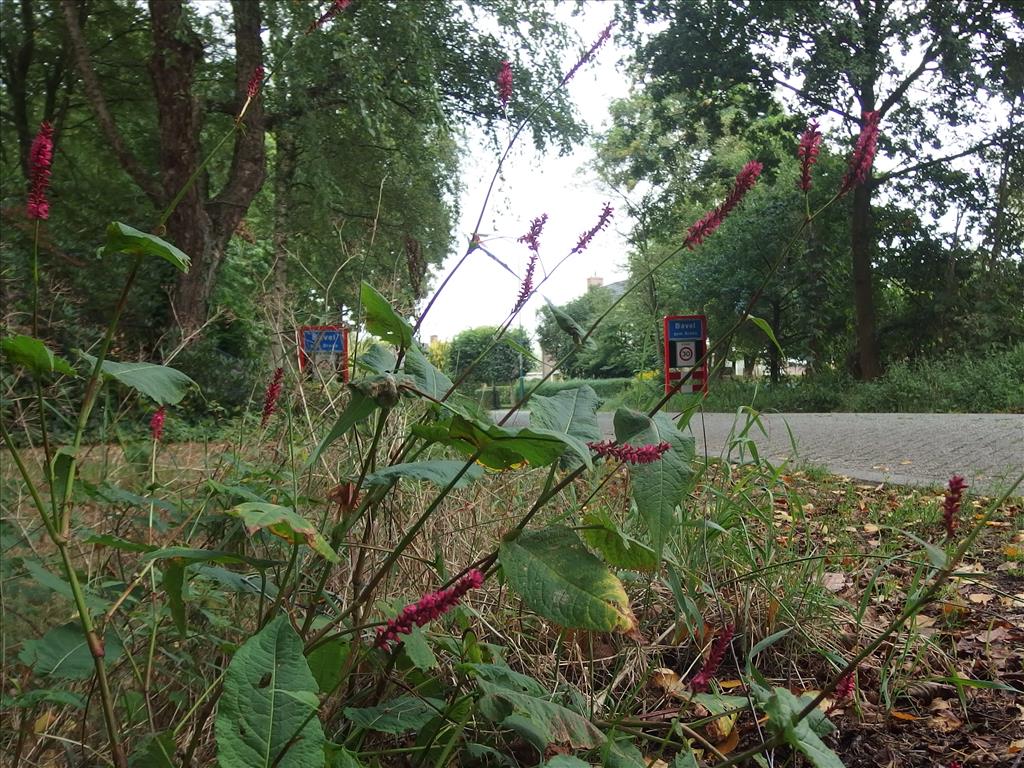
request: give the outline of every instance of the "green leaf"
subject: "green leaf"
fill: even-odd
[[[226,671],[215,727],[218,760],[221,768],[318,768],[324,765],[325,738],[316,710],[317,685],[303,655],[302,642],[285,615],[280,615],[237,649]]]
[[[533,395],[530,400],[530,425],[578,438],[583,443],[600,441],[604,437],[596,416],[600,401],[595,391],[587,384],[575,388],[563,390],[552,396]],[[567,468],[574,468],[581,463],[577,460],[568,460],[569,456],[563,456],[562,463]]]
[[[210,550],[173,546],[152,550],[142,557],[142,562],[163,559],[173,559],[185,561],[190,563],[207,562],[214,562],[224,564],[247,564],[261,569],[280,564],[280,560],[261,559],[218,550]]]
[[[747,664],[749,665],[753,658],[766,649],[789,634],[793,629],[793,627],[787,627],[772,634],[758,642],[750,651],[747,656]]]
[[[321,692],[326,693],[332,692],[341,680],[345,662],[348,656],[350,647],[348,642],[335,638],[322,643],[307,654],[307,662]]]
[[[182,595],[184,584],[185,565],[180,561],[173,560],[163,568],[162,586],[168,597],[171,615],[175,625],[182,637],[186,635],[187,628],[186,611]]]
[[[228,510],[227,514],[241,519],[246,527],[247,532],[251,534],[258,530],[263,529],[293,544],[304,543],[330,562],[338,562],[339,558],[323,535],[310,523],[292,509],[274,504],[262,502],[247,502]]]
[[[0,340],[0,346],[11,363],[22,366],[38,376],[43,376],[54,372],[71,376],[77,375],[73,367],[64,359],[56,355],[39,339],[23,335],[17,335]]]
[[[659,460],[646,464],[629,466],[631,492],[639,513],[650,533],[653,548],[659,559],[669,535],[677,526],[675,510],[681,503],[694,474],[691,464],[694,454],[694,439],[682,434],[667,416],[658,413],[653,420],[643,414],[620,407],[613,418],[617,442],[641,445],[667,442],[672,446]]]
[[[158,257],[170,263],[182,272],[188,272],[190,264],[190,257],[171,244],[154,235],[140,231],[120,222],[112,222],[108,225],[106,242],[100,251],[101,255],[120,253]]]
[[[575,532],[562,526],[554,526],[538,531],[524,532],[516,538],[502,542],[499,551],[499,561],[509,585],[519,594],[530,609],[564,627],[585,629],[606,632],[632,632],[635,628],[635,621],[624,589],[621,583],[584,545]]]
[[[437,659],[430,646],[422,629],[418,626],[413,626],[412,632],[402,637],[403,648],[411,663],[417,668],[425,671],[435,668],[438,664]]]
[[[328,768],[362,768],[362,764],[358,761],[354,755],[343,747],[328,742],[325,746],[326,759]]]
[[[117,550],[135,552],[150,552],[157,548],[153,545],[131,541],[117,536],[106,534],[88,534],[82,538],[83,543],[99,546],[109,547]]]
[[[650,572],[658,569],[659,559],[653,549],[622,532],[606,512],[595,510],[585,514],[582,522],[585,527],[581,532],[584,539],[589,546],[600,553],[605,562],[614,567],[631,570]]]
[[[404,478],[430,482],[439,487],[446,487],[464,467],[466,462],[459,460],[432,460],[393,465],[386,467],[368,475],[365,479],[366,485],[391,485]],[[454,487],[462,488],[479,479],[483,474],[483,468],[473,464],[462,475]]]
[[[673,768],[700,768],[692,749],[684,749],[676,754],[673,764]]]
[[[159,405],[174,405],[180,402],[190,386],[198,387],[195,382],[184,373],[169,367],[147,362],[129,363],[121,363],[105,359],[100,369],[104,374],[149,397]],[[96,362],[96,358],[80,350],[76,353],[93,367]]]
[[[394,310],[386,299],[372,286],[364,281],[361,285],[361,302],[365,315],[365,324],[368,331],[382,339],[401,349],[409,349],[413,343],[413,334],[412,327]]]
[[[780,353],[784,355],[783,349],[779,343],[773,330],[767,321],[759,317],[748,315],[749,320],[765,333]]]
[[[554,304],[545,297],[547,308],[551,314],[560,330],[561,330],[570,337],[576,346],[581,346],[585,332],[572,316]]]
[[[596,748],[605,742],[605,735],[585,717],[559,704],[524,693],[518,692],[480,680],[478,686],[484,695],[480,703],[481,711],[489,717],[509,710],[513,713],[500,720],[501,724],[508,725],[508,721],[517,716],[527,718],[536,733],[542,736],[544,743],[566,743],[575,748]]]
[[[794,724],[795,717],[804,708],[804,703],[787,689],[777,687],[770,692],[758,686],[753,686],[753,691],[759,700],[761,709],[768,715],[769,730],[782,736],[788,744],[804,754],[816,768],[843,768],[843,764],[839,756],[822,742],[810,719],[806,718]]]
[[[585,443],[573,436],[549,430],[529,428],[511,429],[456,415],[447,423],[436,425],[413,425],[414,433],[429,440],[451,446],[465,455],[472,456],[479,452],[477,461],[487,467],[495,469],[506,469],[524,465],[547,466],[562,456],[566,449],[570,449],[590,467],[591,461],[590,452]]]
[[[938,569],[944,569],[948,564],[948,557],[946,552],[941,548],[905,530],[897,529],[904,535],[914,541],[925,549],[927,555],[933,566]]]
[[[556,755],[549,760],[542,764],[541,768],[591,768],[591,764],[577,757],[568,755]]]
[[[176,768],[175,756],[176,750],[173,733],[166,732],[158,734],[149,734],[141,740],[138,747],[129,758],[128,764],[133,768]]]
[[[73,680],[86,680],[95,673],[95,665],[80,624],[76,622],[71,622],[50,629],[41,639],[26,640],[18,658],[25,665],[31,667],[36,675],[54,677]],[[104,639],[104,665],[108,666],[117,661],[124,649],[116,633],[109,628]]]
[[[415,382],[416,389],[435,400],[441,400],[453,386],[452,380],[435,367],[417,345],[413,344],[408,350],[404,365],[404,370]]]
[[[76,459],[73,448],[69,446],[62,446],[53,457],[52,462],[53,485],[51,490],[58,509],[62,509],[66,501],[67,482],[73,470]]]
[[[394,372],[397,361],[395,354],[382,344],[372,343],[360,354],[355,358],[355,362],[358,367],[377,375]]]
[[[314,451],[308,463],[309,466],[316,462],[326,448],[346,434],[353,426],[364,420],[376,410],[378,405],[372,398],[353,389],[351,399],[328,434],[324,437]]]
[[[21,708],[32,708],[42,703],[52,704],[80,709],[85,709],[85,698],[70,691],[55,689],[34,689],[9,698],[6,694],[0,695],[0,708],[16,707]]]
[[[26,558],[23,562],[24,567],[34,581],[74,603],[74,594],[70,583],[60,576],[53,573],[36,560],[31,558]],[[110,606],[110,602],[95,594],[83,586],[85,602],[90,611],[103,613]]]
[[[444,708],[444,701],[437,699],[425,699],[409,695],[404,695],[373,707],[363,708],[354,708],[348,707],[343,710],[346,718],[359,727],[393,735],[399,735],[422,729]]]

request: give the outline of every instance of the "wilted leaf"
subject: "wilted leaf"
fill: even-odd
[[[228,510],[227,514],[240,518],[250,534],[262,529],[293,544],[304,543],[326,559],[332,562],[338,562],[339,558],[322,534],[309,522],[289,508],[274,504],[258,502],[247,502]]]

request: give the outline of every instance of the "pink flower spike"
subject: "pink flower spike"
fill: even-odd
[[[537,251],[533,251],[528,262],[526,273],[522,282],[515,306],[514,305],[513,314],[518,313],[529,299],[533,292],[533,280],[536,263],[538,259]]]
[[[843,701],[851,697],[855,689],[855,681],[854,672],[851,671],[839,679],[836,684],[835,693],[835,701]]]
[[[741,202],[744,197],[756,183],[764,166],[759,161],[749,161],[736,177],[733,188],[728,196],[718,207],[707,213],[699,220],[689,228],[684,244],[688,248],[692,249],[699,245],[718,228],[732,210]]]
[[[460,602],[466,593],[471,589],[480,587],[484,580],[483,572],[474,568],[447,589],[425,595],[417,602],[406,606],[396,617],[388,620],[386,624],[377,628],[375,644],[378,648],[387,649],[392,642],[399,642],[399,635],[411,633],[414,626],[422,626],[441,616]]]
[[[49,216],[49,203],[46,196],[50,178],[53,152],[53,128],[51,123],[44,121],[40,125],[38,132],[31,145],[29,156],[30,189],[27,202],[27,214],[29,218],[37,220],[46,220]]]
[[[610,457],[631,465],[652,463],[659,460],[671,447],[670,443],[663,441],[657,444],[650,444],[638,447],[634,447],[627,443],[617,444],[611,440],[599,442],[591,442],[586,445],[599,457]]]
[[[517,242],[526,244],[532,252],[539,252],[539,237],[548,219],[548,214],[544,213],[540,217],[534,218],[531,222],[529,231],[521,237],[517,238]]]
[[[730,623],[724,628],[712,646],[708,656],[701,670],[690,682],[690,688],[696,692],[706,691],[711,680],[721,663],[734,635],[734,625]]]
[[[276,409],[276,405],[282,389],[284,372],[283,368],[278,367],[275,371],[265,393],[264,403],[261,422],[261,427],[266,427],[270,417]]]
[[[879,130],[880,113],[876,111],[868,111],[862,115],[862,128],[849,162],[848,170],[842,181],[839,192],[839,196],[844,195],[855,187],[863,183],[867,178],[872,166],[877,150],[877,142]]]
[[[251,100],[257,96],[261,87],[265,73],[265,68],[261,65],[256,67],[252,74],[247,87],[247,98]]]
[[[329,8],[317,19],[313,22],[307,30],[307,34],[321,28],[337,15],[348,8],[353,0],[333,0]]]
[[[801,163],[801,176],[798,187],[805,192],[809,191],[812,187],[811,170],[819,155],[822,136],[817,121],[811,121],[801,137],[797,151],[797,156]]]
[[[513,93],[513,79],[510,61],[506,59],[501,62],[497,76],[496,81],[498,92],[502,107],[506,107]]]
[[[580,58],[569,71],[565,74],[559,84],[564,85],[569,82],[582,67],[593,59],[598,51],[607,41],[610,37],[614,22],[610,22],[602,31],[599,36],[591,46]]]
[[[948,486],[943,503],[943,520],[948,540],[953,537],[958,523],[958,517],[960,510],[963,491],[968,487],[963,477],[959,475],[953,475],[948,482]]]
[[[605,203],[598,221],[594,227],[580,235],[579,239],[575,247],[572,249],[571,254],[580,253],[585,250],[595,235],[607,226],[613,214],[613,209],[609,203]]]
[[[166,416],[166,408],[162,404],[153,415],[150,420],[150,425],[151,435],[154,442],[161,442]]]

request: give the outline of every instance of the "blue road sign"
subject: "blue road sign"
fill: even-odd
[[[699,318],[689,318],[685,319],[670,319],[668,322],[668,340],[672,341],[695,340],[701,340],[705,338],[704,321]]]
[[[302,333],[304,351],[308,353],[344,353],[344,348],[343,332],[339,329],[333,330],[322,330],[304,329]]]

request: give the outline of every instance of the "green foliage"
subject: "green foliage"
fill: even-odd
[[[523,353],[515,346],[530,349],[530,338],[522,328],[510,328],[499,341],[494,344],[494,337],[498,331],[497,327],[485,326],[462,331],[453,338],[448,349],[447,369],[458,379],[466,370],[474,366],[465,380],[468,384],[489,383],[507,383],[532,370],[533,360]]]
[[[242,645],[234,655],[225,674],[223,691],[216,721],[218,763],[224,768],[287,766],[291,768],[323,766],[325,737],[316,712],[319,705],[317,684],[302,653],[302,642],[285,615],[280,615]]]
[[[70,680],[81,680],[89,678],[95,671],[94,661],[80,624],[72,622],[53,627],[40,639],[26,641],[18,659],[38,676]],[[103,640],[105,653],[102,663],[109,665],[116,663],[123,652],[123,646],[115,631],[108,631]]]
[[[99,253],[103,256],[113,256],[119,254],[126,254],[140,256],[149,256],[161,259],[169,263],[181,272],[187,272],[190,265],[189,256],[171,244],[154,235],[142,232],[125,224],[116,221],[108,225],[106,242]]]
[[[40,340],[30,336],[16,335],[2,340],[0,346],[10,362],[25,367],[37,376],[46,376],[52,373],[58,373],[72,376],[76,375],[75,371],[67,361],[56,355]]]
[[[588,552],[576,533],[567,528],[556,526],[537,531],[528,531],[501,543],[499,558],[505,578],[529,608],[562,626],[605,632],[632,632],[635,628],[635,623],[623,585],[598,559]]]
[[[182,372],[170,367],[147,362],[129,363],[121,363],[110,360],[103,360],[101,367],[102,374],[116,380],[120,383],[145,395],[160,405],[175,405],[183,399],[189,387],[195,386],[195,382]],[[92,368],[96,363],[96,358],[80,350],[79,355]]]
[[[315,527],[292,509],[274,504],[262,502],[246,502],[228,510],[228,514],[241,519],[250,534],[260,530],[265,530],[293,545],[298,545],[304,543],[330,562],[338,562],[338,556],[324,537]]]

